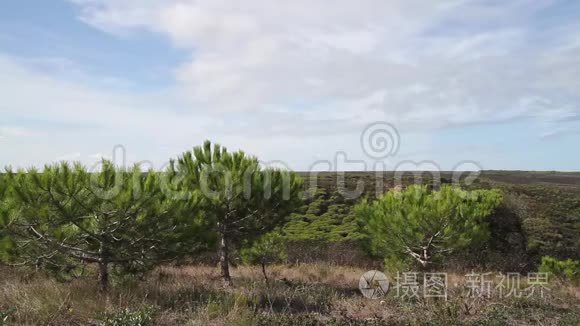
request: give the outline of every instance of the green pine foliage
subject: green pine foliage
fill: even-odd
[[[331,193],[324,188],[317,188],[310,200],[297,212],[291,215],[291,219],[284,227],[282,232],[289,241],[319,241],[328,242],[351,241],[358,241],[364,237],[360,232],[352,208],[355,201],[351,200],[345,200],[344,197],[335,191]]]
[[[413,185],[402,191],[390,191],[378,199],[372,202],[364,200],[355,207],[355,213],[363,231],[368,236],[369,247],[373,254],[384,257],[386,263],[392,267],[397,268],[404,266],[404,262],[413,261],[424,268],[429,268],[433,262],[442,256],[454,250],[485,241],[489,236],[489,231],[487,219],[501,202],[502,196],[498,190],[480,190],[466,191],[446,184],[437,191],[431,191],[425,186]]]
[[[41,173],[33,169],[15,172],[9,171],[7,175],[10,185],[10,194],[14,207],[8,217],[2,220],[2,230],[9,237],[11,246],[2,252],[7,263],[19,265],[30,265],[50,271],[60,276],[71,276],[86,264],[97,264],[99,268],[99,284],[102,291],[107,291],[110,266],[129,274],[150,270],[156,264],[176,258],[183,252],[191,253],[195,250],[201,250],[209,240],[205,238],[203,220],[184,220],[185,212],[191,212],[195,206],[186,201],[177,202],[166,197],[161,188],[161,178],[155,173],[144,173],[136,166],[129,170],[117,168],[110,161],[103,161],[100,171],[92,173],[80,164],[70,165],[66,163],[45,166]]]
[[[261,265],[263,274],[266,281],[268,282],[268,277],[266,271],[266,265],[284,262],[288,257],[285,239],[278,230],[264,235],[254,242],[243,247],[240,251],[240,255],[244,264],[255,265]]]
[[[257,240],[241,249],[240,254],[242,261],[246,264],[269,264],[279,262],[284,262],[287,256],[287,253],[285,249],[285,240],[279,231],[274,231],[264,235]]]
[[[174,187],[186,193],[198,194],[200,208],[203,212],[203,216],[212,226],[211,230],[220,240],[219,251],[222,276],[227,285],[232,284],[229,268],[231,246],[240,248],[244,243],[251,242],[286,222],[288,215],[301,203],[302,182],[300,177],[293,172],[275,169],[263,169],[256,158],[239,151],[231,153],[219,145],[206,141],[203,146],[195,147],[192,151],[186,152],[171,164],[168,174]]]
[[[11,200],[8,194],[9,187],[8,180],[4,175],[0,175],[0,262],[5,261],[7,258],[6,253],[13,247],[13,243],[9,237],[6,228],[4,227],[8,222],[10,217],[11,211]]]
[[[189,259],[203,249],[219,250],[224,279],[229,279],[230,253],[239,251],[245,263],[268,264],[284,260],[286,244],[295,245],[302,251],[339,245],[356,247],[360,244],[371,254],[385,260],[389,266],[401,269],[413,262],[427,267],[451,252],[456,252],[454,259],[465,260],[458,252],[471,253],[484,249],[492,253],[510,260],[517,255],[517,266],[536,267],[540,257],[549,255],[541,268],[558,270],[559,275],[570,275],[571,265],[563,265],[567,258],[576,263],[580,256],[580,196],[571,180],[567,185],[533,185],[531,181],[569,180],[534,172],[517,177],[510,172],[495,174],[486,173],[464,191],[444,184],[438,192],[428,178],[423,181],[430,186],[409,186],[404,192],[379,193],[395,186],[393,173],[384,173],[380,184],[373,173],[359,172],[345,174],[345,185],[339,186],[337,173],[322,173],[318,178],[317,186],[304,192],[310,196],[303,196],[304,184],[295,172],[262,168],[257,159],[240,151],[231,153],[221,146],[207,142],[180,156],[168,170],[160,173],[142,171],[137,167],[127,170],[117,168],[105,161],[101,170],[93,174],[81,165],[58,164],[46,166],[42,173],[33,169],[0,174],[0,263],[32,266],[52,273],[63,280],[80,274],[86,264],[93,263],[120,275],[142,273],[163,262]],[[358,181],[364,181],[364,200],[343,198],[341,190],[355,188]],[[409,174],[403,181],[403,188],[414,181]],[[519,244],[518,254],[512,243]],[[485,264],[484,257],[476,263]]]
[[[549,273],[553,276],[560,278],[562,280],[568,280],[574,282],[580,282],[580,261],[576,260],[569,259],[563,260],[559,260],[553,257],[548,256],[544,256],[541,260],[541,264],[539,268],[539,272],[545,273]]]

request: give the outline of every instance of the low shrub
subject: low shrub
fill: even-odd
[[[103,326],[145,326],[152,325],[153,321],[154,309],[149,306],[144,306],[137,310],[130,310],[129,308],[113,313],[107,313],[102,316],[101,321]]]
[[[543,273],[549,273],[563,280],[568,280],[574,282],[580,282],[580,261],[570,259],[564,260],[559,260],[555,258],[548,256],[542,257],[540,268],[539,266],[539,271]]]
[[[7,311],[1,311],[0,309],[0,326],[6,325],[10,316],[15,310],[16,309],[12,309]]]

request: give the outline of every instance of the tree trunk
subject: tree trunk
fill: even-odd
[[[108,281],[109,277],[108,268],[108,263],[105,258],[105,260],[101,260],[98,264],[99,268],[99,291],[102,293],[107,293],[108,289]]]
[[[423,261],[422,266],[425,271],[429,270],[431,263],[431,256],[428,250],[428,248],[424,248],[423,251],[422,255],[422,259]]]
[[[98,264],[99,272],[99,292],[103,293],[107,293],[108,289],[109,278],[108,265],[109,261],[108,260],[108,253],[103,242],[100,243]]]
[[[419,260],[423,272],[427,272],[430,271],[430,267],[431,265],[430,261],[425,260],[421,260],[420,262]]]
[[[261,264],[262,272],[267,285],[269,285],[269,281],[266,271],[265,263],[262,260]]]
[[[220,247],[219,246],[220,263],[221,275],[225,285],[230,287],[234,285],[233,284],[230,273],[229,268],[229,242],[226,235],[225,230],[221,232]]]

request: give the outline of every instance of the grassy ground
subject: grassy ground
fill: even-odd
[[[578,325],[580,321],[580,288],[565,284],[551,283],[550,298],[472,299],[465,297],[460,290],[465,278],[461,275],[449,275],[450,288],[448,301],[426,300],[411,301],[393,297],[393,290],[385,299],[375,300],[364,298],[358,290],[358,280],[365,270],[324,264],[303,264],[291,266],[272,266],[269,270],[272,281],[267,285],[257,267],[239,267],[234,270],[235,288],[223,288],[216,268],[207,266],[163,267],[155,271],[144,280],[117,280],[108,296],[96,295],[96,284],[90,276],[67,283],[60,283],[35,273],[29,274],[6,268],[1,271],[3,276],[0,282],[0,314],[5,314],[7,325],[148,325],[316,325],[320,324],[351,325],[413,324],[444,325],[468,324],[477,325],[522,325],[531,324],[554,325]]]

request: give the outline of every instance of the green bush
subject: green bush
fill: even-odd
[[[106,314],[101,318],[103,326],[147,326],[153,324],[153,319],[154,311],[152,307],[148,306],[145,306],[140,309],[133,311],[127,308],[119,312]]]
[[[17,310],[14,309],[13,309],[6,311],[1,311],[0,309],[0,326],[7,325],[9,317]]]
[[[427,186],[409,186],[403,191],[390,191],[378,199],[371,202],[364,200],[355,206],[354,210],[363,231],[369,236],[371,253],[383,256],[387,265],[397,261],[414,261],[420,264],[422,268],[429,268],[435,260],[450,252],[476,244],[481,243],[489,238],[488,218],[502,201],[502,193],[497,190],[480,190],[466,191],[456,187],[445,185],[436,191],[432,191]]]
[[[568,280],[574,282],[580,281],[580,261],[570,259],[564,260],[559,260],[555,258],[548,256],[543,256],[540,264],[539,271],[543,273],[549,273],[563,280]]]
[[[268,282],[268,277],[266,273],[266,265],[285,261],[287,258],[287,254],[285,240],[281,234],[277,231],[273,231],[264,235],[256,241],[242,248],[240,254],[243,262],[248,265],[257,264],[261,265],[264,278]]]
[[[355,201],[346,201],[337,191],[329,191],[319,188],[314,193],[312,198],[300,209],[295,213],[290,215],[290,220],[283,228],[282,232],[289,241],[321,241],[333,243],[344,241],[359,241],[363,236],[359,231],[354,212],[352,211]]]

